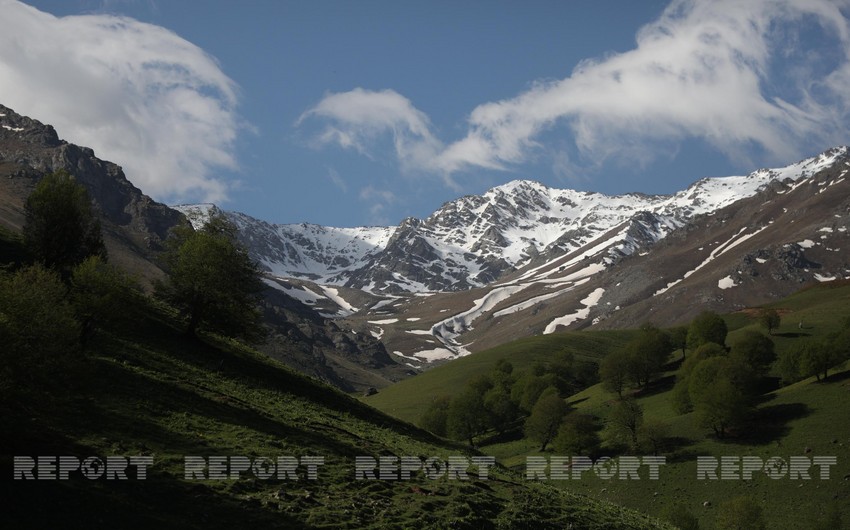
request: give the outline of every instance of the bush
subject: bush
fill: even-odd
[[[40,265],[34,265],[20,270],[13,274],[0,273],[0,373],[0,394],[8,396],[18,391],[25,392],[32,386],[47,382],[64,377],[71,371],[79,357],[79,345],[80,327],[74,316],[73,309],[67,300],[67,288],[62,282],[58,274]]]

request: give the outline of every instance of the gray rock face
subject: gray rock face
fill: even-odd
[[[0,176],[4,185],[0,190],[11,210],[15,201],[21,203],[43,175],[65,169],[87,188],[95,206],[100,212],[105,222],[105,230],[130,241],[135,249],[143,254],[160,249],[169,229],[182,221],[180,213],[148,197],[127,180],[120,166],[98,159],[91,149],[74,145],[59,139],[53,127],[20,115],[0,104]],[[22,223],[22,212],[18,212],[18,219],[8,219]]]

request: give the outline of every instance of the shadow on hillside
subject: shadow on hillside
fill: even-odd
[[[638,390],[633,394],[637,398],[644,398],[670,391],[674,387],[676,379],[675,375],[671,374],[655,380],[651,382],[644,388]]]
[[[850,369],[842,371],[830,375],[825,379],[821,381],[824,383],[836,383],[850,379]]]
[[[749,445],[762,445],[772,442],[778,442],[789,433],[788,422],[808,416],[811,412],[808,406],[802,403],[788,403],[763,406],[757,409],[753,414],[746,430],[741,432],[739,437],[729,440]]]
[[[775,333],[771,336],[777,337],[788,338],[793,338],[810,337],[811,335],[810,333],[798,332],[785,332],[781,333]]]

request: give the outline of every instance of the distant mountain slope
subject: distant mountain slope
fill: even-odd
[[[286,292],[316,307],[323,315],[349,319],[354,327],[379,339],[402,361],[416,368],[489,347],[514,338],[597,324],[604,327],[632,326],[651,318],[664,325],[692,317],[696,306],[730,310],[788,294],[802,282],[844,277],[849,273],[841,251],[846,234],[848,148],[839,147],[782,168],[759,170],[744,176],[701,179],[683,191],[666,197],[632,194],[611,197],[602,194],[553,189],[531,181],[514,181],[477,196],[467,196],[447,203],[426,219],[407,219],[397,227],[343,229],[304,225],[272,225],[235,212],[226,214],[241,227],[241,240],[274,277],[301,278]],[[199,224],[216,206],[200,205],[178,207]],[[344,297],[335,290],[346,287]]]
[[[608,263],[655,242],[698,215],[710,213],[761,191],[772,182],[800,179],[834,163],[835,158],[846,155],[846,149],[841,148],[781,169],[761,170],[746,176],[702,179],[683,191],[671,196],[632,194],[617,196],[550,188],[533,181],[518,180],[494,188],[480,196],[467,196],[447,203],[424,220],[409,218],[396,227],[334,228],[308,224],[273,225],[233,211],[226,214],[240,227],[242,240],[262,266],[276,276],[309,279],[318,283],[362,289],[375,294],[396,295],[410,292],[459,291],[486,285],[526,265],[540,263],[574,252],[619,226],[623,229],[620,244],[610,249]],[[176,207],[200,224],[214,205],[189,205]]]

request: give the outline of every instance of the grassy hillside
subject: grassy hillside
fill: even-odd
[[[500,359],[509,359],[517,373],[530,368],[535,362],[545,362],[561,351],[573,353],[576,360],[596,361],[612,350],[622,347],[634,335],[634,331],[626,331],[568,332],[524,338],[498,347],[476,353],[437,367],[383,389],[379,393],[362,399],[366,403],[403,420],[415,423],[434,397],[457,394],[472,377],[488,373]]]
[[[720,503],[746,494],[762,506],[769,528],[788,529],[817,528],[830,509],[841,509],[844,523],[850,529],[850,408],[850,370],[840,368],[821,384],[811,378],[764,394],[744,430],[722,441],[695,425],[691,414],[678,415],[671,406],[670,391],[678,363],[671,363],[670,371],[661,376],[653,391],[637,396],[646,417],[666,421],[669,430],[662,454],[668,459],[657,482],[600,479],[589,472],[580,480],[550,482],[558,487],[631,507],[657,517],[673,506],[682,506],[700,519],[700,528],[713,528]],[[526,358],[545,359],[561,348],[574,346],[577,355],[601,356],[626,342],[629,333],[560,333],[521,341],[467,357],[390,387],[367,401],[392,414],[412,420],[428,394],[450,394],[464,378],[451,379],[451,367],[458,362],[458,372],[467,377],[484,371],[502,356],[521,366]],[[850,282],[832,282],[810,287],[771,305],[782,314],[782,325],[772,334],[778,354],[798,347],[806,340],[821,338],[838,330],[850,313]],[[752,480],[714,481],[697,479],[697,456],[756,456],[764,460],[776,456],[787,460],[792,456],[831,456],[838,459],[827,480],[817,479],[818,467],[811,468],[812,480],[775,480],[757,472]],[[553,456],[554,452],[539,453],[539,443],[529,441],[517,433],[480,448],[483,453],[494,456],[506,466],[524,469],[527,456]],[[568,398],[575,409],[605,419],[616,397],[596,385]],[[730,331],[727,344],[746,330],[759,328],[752,310],[724,316]]]
[[[0,455],[5,467],[2,496],[4,500],[3,520],[9,528],[85,527],[240,528],[255,526],[284,528],[566,528],[660,528],[652,519],[611,504],[556,490],[549,485],[530,483],[505,470],[492,470],[486,482],[470,470],[471,481],[429,479],[419,474],[409,481],[354,480],[355,456],[451,456],[468,454],[463,447],[439,439],[365,405],[329,387],[320,385],[237,343],[209,336],[201,340],[185,338],[169,309],[146,302],[132,323],[98,333],[71,370],[52,380],[17,389],[14,399],[0,403],[4,426],[0,438]],[[13,456],[70,455],[78,458],[147,455],[154,459],[146,480],[136,480],[132,467],[127,481],[89,480],[73,472],[70,480],[11,480]],[[318,480],[305,480],[304,467],[299,467],[300,480],[262,480],[246,472],[237,480],[185,480],[184,456],[204,456],[289,457],[322,456],[326,463],[318,469]]]

